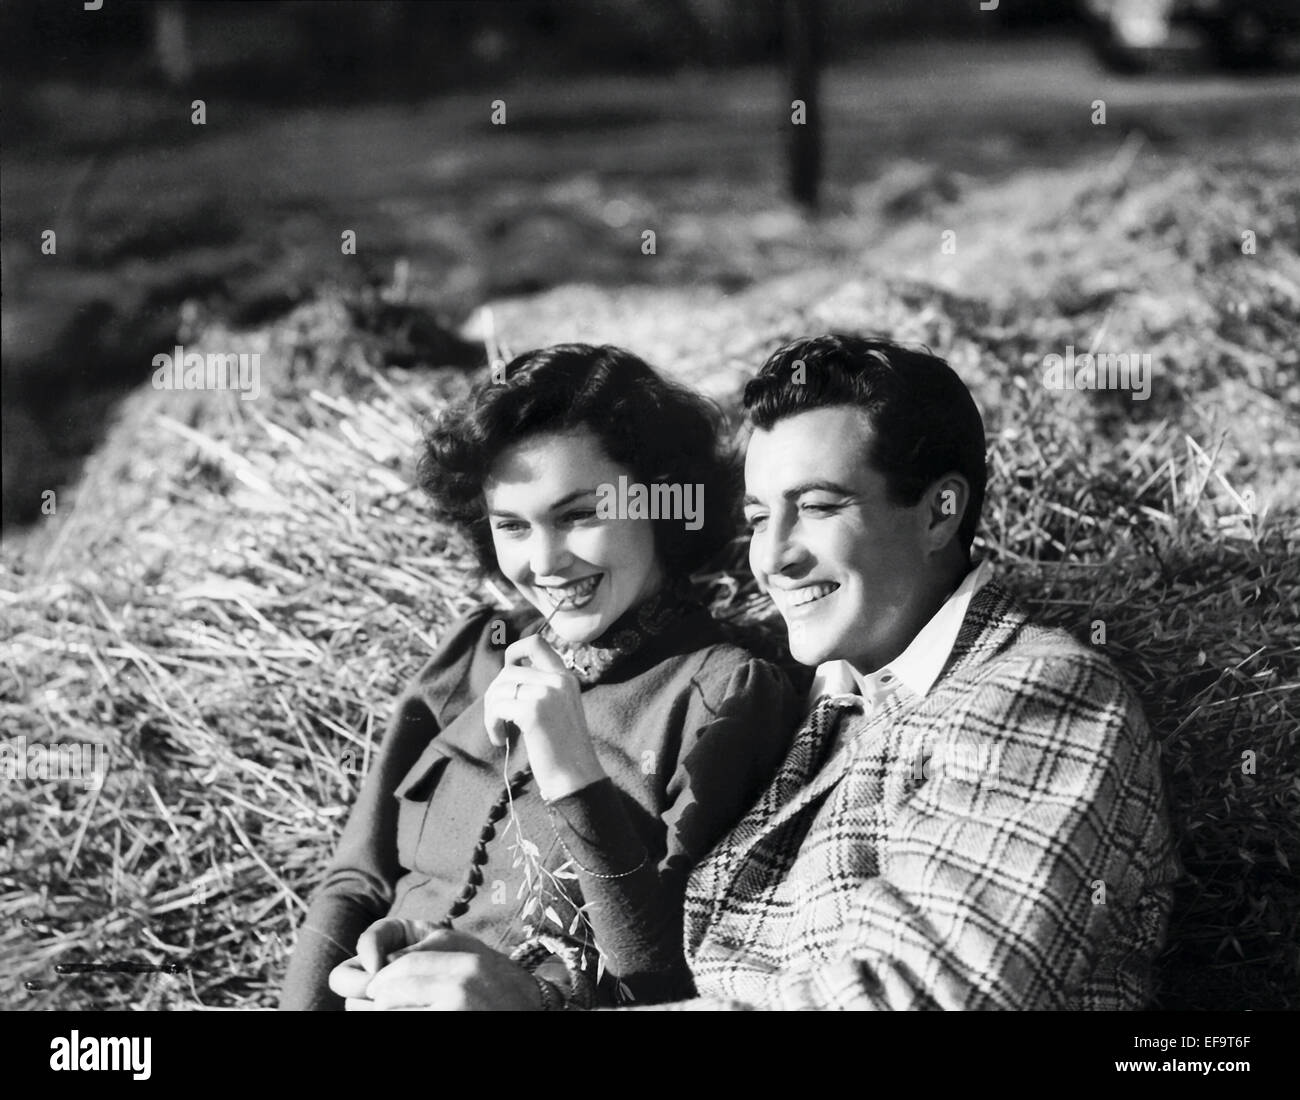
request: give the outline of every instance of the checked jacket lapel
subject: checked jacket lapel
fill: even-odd
[[[799,731],[777,775],[751,811],[696,869],[688,893],[688,923],[695,925],[695,943],[733,894],[748,894],[758,886],[758,879],[770,879],[792,866],[804,838],[796,827],[798,817],[814,812],[824,796],[848,774],[855,760],[860,759],[896,726],[918,712],[944,708],[952,704],[943,689],[946,684],[1009,645],[1026,618],[1003,587],[990,581],[973,599],[945,667],[925,698],[901,690],[869,714],[860,714],[861,700],[856,696],[822,696]],[[840,750],[830,762],[824,759],[841,721],[853,722]]]
[[[869,714],[861,714],[861,701],[855,696],[849,698],[855,700],[854,709],[842,707],[838,720],[851,724],[838,752],[799,789],[783,802],[773,816],[768,819],[762,831],[763,835],[776,831],[798,815],[816,806],[825,795],[848,774],[853,763],[881,737],[886,736],[892,727],[927,701],[909,692],[899,691]],[[832,734],[839,723],[832,721]]]
[[[791,748],[778,773],[772,789],[773,809],[779,809],[799,797],[816,776],[847,709],[853,706],[852,697],[824,695],[819,698]]]
[[[782,799],[778,809],[766,822],[766,830],[774,830],[817,801],[845,776],[854,760],[866,752],[895,725],[919,710],[941,709],[949,704],[941,692],[945,683],[1005,647],[1025,621],[1024,613],[1016,609],[1012,597],[997,582],[990,582],[973,598],[945,666],[929,693],[923,698],[901,690],[871,714],[844,718],[854,723],[841,750],[818,772],[814,768],[802,789]]]
[[[922,707],[946,707],[941,689],[947,681],[1006,647],[1025,620],[1008,592],[993,580],[974,596],[953,644],[953,650],[926,698],[902,690],[869,714],[848,714],[850,707],[862,707],[859,696],[821,696],[786,760],[774,785],[777,797],[759,833],[777,828],[817,800],[843,779],[854,759],[894,725]],[[839,753],[818,770],[826,758],[826,751],[841,721],[853,723]]]
[[[785,804],[796,800],[802,803],[809,784],[814,779],[838,728],[848,697],[826,695],[819,698],[812,712],[799,729],[776,775],[753,808],[694,870],[688,890],[687,926],[694,924],[696,934],[715,921],[719,907],[725,902],[736,876],[759,844],[770,836],[773,823]]]

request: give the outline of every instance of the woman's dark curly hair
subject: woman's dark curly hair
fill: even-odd
[[[628,469],[635,483],[700,484],[700,528],[688,531],[681,519],[653,520],[656,553],[669,579],[680,580],[701,567],[736,534],[740,480],[734,452],[725,441],[723,415],[710,400],[662,377],[642,359],[618,347],[566,344],[525,352],[505,366],[504,377],[481,382],[465,400],[445,411],[426,433],[418,466],[418,483],[433,500],[437,517],[453,525],[469,540],[484,575],[499,574],[482,488],[491,466],[504,449],[531,435],[586,429],[595,434],[608,458]]]

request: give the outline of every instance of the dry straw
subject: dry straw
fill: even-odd
[[[438,527],[410,479],[420,420],[469,384],[460,373],[388,370],[337,300],[325,298],[258,334],[207,333],[206,347],[262,354],[264,398],[143,391],[132,397],[77,492],[34,538],[6,543],[0,592],[5,611],[0,716],[6,738],[105,743],[110,771],[101,791],[55,780],[15,780],[4,787],[0,898],[0,987],[5,1004],[35,1008],[270,1006],[307,902],[320,879],[394,700],[452,619],[493,594],[472,582],[469,552]],[[1187,871],[1158,983],[1166,1007],[1296,1007],[1300,781],[1295,768],[1300,676],[1300,545],[1293,451],[1284,449],[1300,403],[1283,367],[1296,362],[1285,319],[1300,315],[1300,271],[1293,248],[1252,266],[1233,250],[1232,218],[1205,175],[1176,174],[1082,186],[1022,232],[1080,252],[1071,277],[993,307],[913,281],[838,274],[737,295],[720,327],[654,325],[624,333],[626,344],[694,381],[783,337],[833,324],[930,340],[971,380],[988,418],[992,477],[980,547],[1033,608],[1091,643],[1103,623],[1105,649],[1138,688],[1161,746]],[[1096,332],[1104,321],[1109,339],[1153,353],[1162,365],[1151,400],[1140,407],[1124,394],[1053,394],[1038,384],[1041,356]],[[722,618],[772,648],[740,543],[704,582]],[[1184,251],[1177,305],[1097,280],[1097,270],[1148,271],[1155,243]],[[58,974],[57,963],[176,964],[183,972]],[[1254,211],[1261,231],[1281,230],[1286,204],[1262,203]],[[1234,325],[1241,301],[1254,313],[1251,327]],[[585,334],[620,341],[617,323]],[[1113,253],[1087,255],[1087,234]]]

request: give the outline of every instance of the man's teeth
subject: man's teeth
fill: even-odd
[[[593,597],[601,579],[601,574],[571,584],[560,586],[545,586],[543,591],[554,607],[576,608],[584,605]]]
[[[804,587],[788,594],[785,601],[790,608],[802,606],[823,598],[838,589],[839,585],[835,583],[826,583]]]

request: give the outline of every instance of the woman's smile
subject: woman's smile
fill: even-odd
[[[604,574],[598,573],[582,578],[557,584],[533,584],[558,611],[567,611],[578,610],[587,606],[594,598]]]

